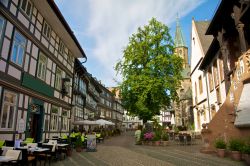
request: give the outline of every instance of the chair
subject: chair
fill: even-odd
[[[184,135],[180,134],[179,135],[179,141],[180,145],[184,145],[185,144]]]
[[[101,135],[101,133],[96,133],[96,137],[97,143],[98,141],[100,144],[101,140],[103,143],[104,139]]]
[[[13,165],[18,165],[18,162],[20,158],[21,151],[19,150],[7,150],[6,154],[4,155],[10,157],[11,157],[14,159],[8,163],[11,163],[12,165],[15,164]]]
[[[5,142],[4,140],[0,140],[0,148],[2,148],[4,146]]]
[[[47,148],[50,150],[41,153],[35,154],[37,155],[37,159],[40,161],[40,165],[41,165],[41,161],[44,160],[44,165],[46,165],[47,161],[49,161],[49,165],[50,165],[53,154],[55,157],[55,152],[52,152],[53,146],[55,145],[46,145],[48,144],[44,145],[43,143],[42,148]]]
[[[190,142],[192,142],[192,138],[191,135],[187,135],[186,137],[186,141],[188,145],[189,145],[193,144]]]
[[[29,165],[29,163],[32,163],[32,166],[36,165],[36,163],[35,156],[32,156],[28,154],[28,149],[22,149],[24,148],[20,149],[18,148],[15,150],[20,150],[21,152],[21,159],[20,164],[23,165]]]
[[[12,140],[5,140],[5,146],[12,147],[14,147],[14,143],[16,143]]]
[[[27,138],[22,142],[28,144],[29,143],[33,143],[34,142],[34,138]]]

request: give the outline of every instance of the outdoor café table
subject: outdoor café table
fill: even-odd
[[[58,144],[55,146],[60,147],[65,147],[69,145],[70,144]]]
[[[0,163],[3,162],[8,162],[14,160],[14,158],[9,156],[0,156]]]
[[[33,153],[35,152],[38,153],[48,151],[51,149],[47,148],[29,148],[29,151]]]

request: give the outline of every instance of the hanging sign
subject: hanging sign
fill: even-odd
[[[94,135],[87,135],[87,150],[85,151],[90,152],[95,152],[96,150],[96,135],[92,134]]]

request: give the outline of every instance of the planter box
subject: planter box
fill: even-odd
[[[249,164],[250,166],[250,154],[242,154],[242,158],[248,166]]]
[[[169,142],[167,141],[161,141],[161,145],[164,146],[168,146],[169,144]]]
[[[242,157],[241,158],[241,153],[238,151],[231,151],[231,157],[233,160],[240,161]]]
[[[225,149],[217,149],[217,156],[223,158],[225,157]]]
[[[154,141],[154,145],[156,146],[160,146],[161,145],[161,141]]]

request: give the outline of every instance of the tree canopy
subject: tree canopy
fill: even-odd
[[[137,116],[145,122],[151,119],[154,115],[158,115],[160,113],[160,109],[164,106],[169,106],[171,102],[178,98],[176,90],[178,89],[180,85],[182,66],[182,59],[178,56],[174,54],[174,46],[173,41],[169,33],[169,28],[165,25],[153,18],[149,22],[149,24],[138,28],[138,31],[129,38],[129,42],[124,50],[123,59],[118,62],[115,67],[115,70],[122,75],[123,80],[120,84],[122,103],[129,113]]]

